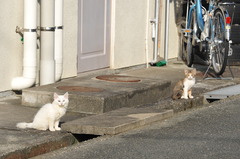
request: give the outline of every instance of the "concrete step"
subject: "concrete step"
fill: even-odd
[[[6,129],[0,129],[1,140],[0,143],[0,158],[3,159],[20,159],[29,158],[46,153],[65,147],[72,145],[77,142],[73,135],[66,133],[55,132],[54,134],[47,131],[41,132],[33,130],[21,131],[12,130]]]
[[[154,122],[163,120],[173,116],[173,110],[170,110],[156,109],[152,107],[148,107],[144,108],[123,108],[105,113],[97,115],[85,117],[86,118],[81,118],[62,124],[62,130],[64,130],[70,132],[74,134],[82,134],[105,135],[114,135],[143,126],[151,123]]]
[[[22,97],[22,104],[26,106],[39,107],[47,103],[52,102],[53,94],[55,92],[62,94],[69,92],[70,96],[70,100],[69,107],[68,111],[89,114],[98,114],[114,110],[125,107],[132,107],[154,103],[161,99],[163,99],[170,96],[170,89],[171,81],[154,79],[143,78],[139,77],[118,75],[107,75],[109,76],[91,77],[78,77],[66,80],[53,84],[31,88],[23,90]]]

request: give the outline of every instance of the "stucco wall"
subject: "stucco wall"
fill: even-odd
[[[147,0],[115,0],[115,8],[111,8],[115,11],[115,21],[112,27],[114,27],[114,44],[112,44],[113,49],[111,53],[112,54],[111,63],[111,67],[115,69],[135,65],[146,63],[147,59],[146,58],[146,32],[149,32],[149,30],[146,30],[147,16]],[[152,45],[150,43],[149,47],[150,53]],[[150,7],[152,7],[152,0],[150,0]],[[148,23],[150,30],[151,28],[150,23]],[[151,15],[153,14],[153,10],[150,14]],[[151,39],[148,40],[152,43]]]
[[[16,26],[23,26],[23,9],[22,11],[23,1],[21,0],[9,0],[5,1],[1,1],[0,6],[0,12],[1,10],[0,18],[1,22],[0,27],[0,76],[0,91],[5,91],[10,89],[11,87],[11,82],[12,78],[16,76],[20,76],[22,71],[22,51],[23,53],[22,42],[19,40],[21,39],[20,35],[16,34],[15,31]]]
[[[115,3],[112,8],[115,12],[114,17],[114,36],[112,54],[111,63],[111,67],[115,69],[125,67],[142,64],[153,61],[153,41],[151,37],[152,28],[151,27],[150,20],[154,18],[155,4],[155,0],[119,0],[115,0]],[[169,31],[168,59],[175,58],[178,56],[179,45],[178,40],[178,32],[175,21],[174,6],[174,1],[170,1]],[[158,54],[160,57],[164,57],[164,48],[165,38],[164,40],[165,32],[165,1],[160,1],[160,16],[159,47]],[[149,10],[147,10],[147,6],[149,6]],[[147,33],[148,36],[146,36],[146,31]],[[146,25],[148,22],[148,26]]]
[[[5,1],[0,1],[0,18],[1,22],[0,29],[0,58],[1,56],[0,63],[0,72],[1,76],[0,81],[0,92],[11,90],[11,82],[13,78],[18,76],[22,76],[23,46],[21,40],[21,36],[15,32],[16,25],[17,26],[23,27],[23,0],[9,0]],[[77,75],[77,70],[76,66],[77,60],[77,35],[78,7],[78,0],[64,0],[64,33],[64,37],[63,56],[64,60],[63,65],[63,78],[73,77]],[[39,54],[39,48],[38,50],[38,56]],[[37,14],[40,15],[40,13]]]
[[[64,0],[64,12],[63,23],[64,27],[63,36],[63,73],[62,78],[66,78],[76,76],[77,74],[77,46],[78,39],[77,35],[78,29],[78,0]]]

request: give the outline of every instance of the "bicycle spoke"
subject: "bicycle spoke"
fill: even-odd
[[[225,19],[223,13],[219,10],[218,9],[215,13],[214,24],[213,24],[215,29],[214,30],[214,45],[213,49],[215,49],[211,52],[213,52],[213,59],[212,57],[213,68],[216,73],[216,74],[220,75],[224,72],[226,65],[228,49],[226,40],[225,39]]]

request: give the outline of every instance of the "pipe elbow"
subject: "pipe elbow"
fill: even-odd
[[[13,79],[11,83],[12,89],[15,90],[20,90],[31,87],[32,86],[35,84],[35,78],[18,77],[17,77]]]
[[[62,60],[60,60],[56,59],[55,62],[56,60],[55,67],[55,82],[60,81],[62,76]]]
[[[61,78],[62,74],[60,73],[56,73],[55,78],[55,82],[57,82],[61,80]]]

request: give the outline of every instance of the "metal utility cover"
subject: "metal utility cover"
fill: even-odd
[[[116,75],[103,75],[95,77],[100,80],[102,80],[114,82],[140,82],[141,80],[135,77],[128,76]]]
[[[105,90],[102,89],[89,87],[75,86],[58,86],[57,89],[67,91],[82,92],[101,92]]]
[[[222,99],[227,98],[231,96],[240,94],[240,85],[236,85],[228,87],[227,87],[216,90],[209,92],[208,92],[204,94],[205,99]]]

